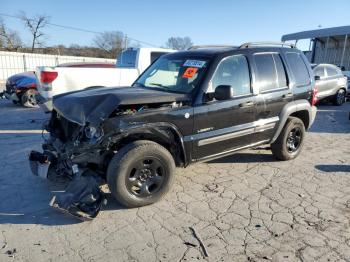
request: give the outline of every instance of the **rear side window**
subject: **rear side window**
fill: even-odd
[[[324,67],[323,66],[319,66],[315,68],[314,71],[314,75],[317,76],[324,77],[325,75],[324,71]]]
[[[282,61],[280,55],[276,54],[274,54],[273,57],[275,62],[277,74],[278,87],[280,88],[288,86],[287,85],[287,79],[285,69]]]
[[[136,62],[137,52],[136,50],[125,50],[127,51],[123,51],[117,59],[117,67],[134,67],[136,66]]]
[[[151,52],[151,63],[152,63],[161,56],[165,54],[167,54],[167,52]]]
[[[310,84],[310,77],[307,66],[299,53],[289,52],[287,52],[286,55],[288,61],[295,79],[295,83],[297,87],[300,86],[304,86]]]
[[[327,73],[327,74],[329,77],[336,76],[338,73],[336,69],[330,67],[326,67]]]
[[[254,57],[256,65],[257,71],[257,79],[259,90],[262,92],[285,87],[287,86],[287,80],[284,67],[281,59],[278,54],[255,54]]]

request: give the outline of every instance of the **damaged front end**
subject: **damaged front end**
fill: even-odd
[[[52,207],[70,214],[82,220],[87,220],[95,218],[101,209],[102,205],[106,203],[105,193],[101,189],[104,183],[104,175],[107,165],[103,160],[106,156],[107,148],[105,144],[101,145],[103,133],[102,130],[89,126],[83,127],[77,124],[73,123],[62,117],[56,111],[52,111],[52,116],[48,124],[44,127],[49,133],[49,137],[45,139],[45,143],[42,146],[43,152],[32,151],[29,156],[30,167],[33,175],[56,182],[63,182],[70,181],[64,193],[59,195],[54,196],[50,203]]]
[[[54,97],[51,118],[44,128],[49,134],[42,146],[42,152],[31,152],[29,158],[31,169],[34,175],[56,181],[71,180],[64,194],[55,196],[51,202],[51,206],[64,211],[81,219],[92,219],[97,215],[105,201],[105,195],[101,189],[105,183],[108,164],[113,157],[126,143],[130,142],[129,138],[133,133],[141,130],[143,139],[148,136],[165,136],[163,140],[172,141],[171,132],[160,130],[158,124],[156,127],[157,131],[151,131],[146,126],[146,122],[157,122],[157,116],[162,115],[170,109],[180,107],[189,101],[189,96],[184,94],[171,93],[133,87],[117,88],[90,88],[86,90],[59,95]],[[174,155],[178,154],[174,149]]]

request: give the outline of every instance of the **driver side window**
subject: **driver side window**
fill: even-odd
[[[231,56],[223,59],[219,64],[217,68],[211,81],[210,88],[209,86],[208,92],[215,92],[215,88],[220,85],[229,85],[233,88],[234,96],[246,95],[251,93],[250,80],[249,68],[247,58],[242,55],[234,55],[236,56]]]

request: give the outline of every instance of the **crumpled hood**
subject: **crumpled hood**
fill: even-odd
[[[132,105],[145,104],[187,101],[189,100],[189,95],[183,94],[172,93],[150,89],[131,87],[113,87],[109,88],[105,87],[95,87],[79,91],[62,94],[53,97],[53,108],[62,116],[68,120],[83,126],[88,122],[94,125],[98,125],[102,121],[108,117],[119,105]]]

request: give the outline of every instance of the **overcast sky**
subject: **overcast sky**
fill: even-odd
[[[323,0],[293,1],[253,0],[249,1],[219,0],[212,1],[206,0],[179,0],[175,1],[157,0],[130,0],[124,1],[102,0],[98,1],[78,0],[43,1],[33,0],[0,0],[0,14],[17,15],[21,9],[31,16],[38,14],[45,14],[51,17],[50,22],[57,24],[71,26],[101,32],[119,30],[134,38],[159,46],[163,45],[170,36],[189,36],[195,44],[233,44],[237,45],[243,42],[270,40],[279,41],[283,34],[312,29],[349,25],[350,0],[335,0],[331,1]],[[95,34],[64,29],[53,26],[49,26],[44,30],[48,36],[46,45],[71,44],[90,45]],[[25,31],[24,27],[18,19],[2,16],[8,27],[18,31],[25,43],[29,44],[29,34]]]

